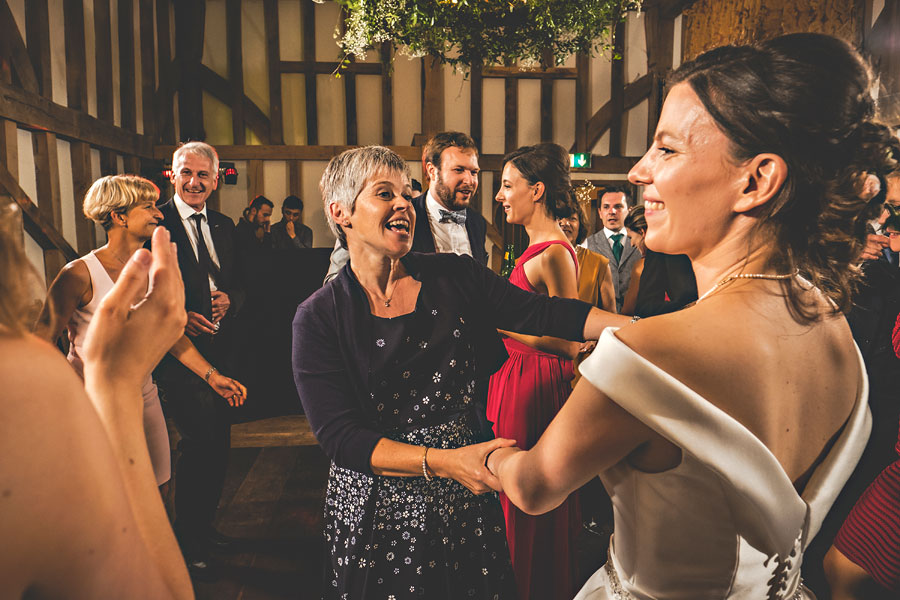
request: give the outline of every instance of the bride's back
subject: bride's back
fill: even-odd
[[[620,332],[620,338],[637,352],[683,383],[746,427],[774,454],[791,480],[802,487],[807,476],[846,422],[863,384],[859,358],[845,319],[832,313],[825,299],[814,290],[806,293],[818,296],[825,317],[813,322],[800,324],[792,315],[775,282],[736,282],[730,292],[711,296],[696,306],[664,317],[651,319]]]

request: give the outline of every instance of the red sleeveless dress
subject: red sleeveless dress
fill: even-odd
[[[509,358],[490,379],[487,406],[487,417],[493,423],[496,436],[515,439],[519,447],[527,450],[532,447],[560,409],[570,393],[573,374],[572,361],[534,349],[510,338],[504,338]],[[576,562],[575,541],[582,524],[575,494],[551,512],[537,516],[528,515],[511,504],[505,495],[501,493],[500,498],[506,520],[508,542],[520,600],[571,599],[575,593]],[[570,252],[577,269],[577,259],[570,245],[561,241],[550,241],[529,246],[519,259],[509,279],[515,286],[538,294],[525,275],[524,264],[553,244],[563,244]]]

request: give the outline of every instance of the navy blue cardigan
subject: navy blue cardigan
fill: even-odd
[[[312,429],[325,453],[339,466],[371,474],[370,458],[375,446],[384,434],[375,428],[374,406],[370,405],[368,386],[371,344],[366,342],[371,336],[373,321],[367,296],[347,264],[336,277],[299,306],[293,322],[293,370],[299,396]],[[411,252],[401,260],[408,273],[434,293],[431,297],[444,299],[448,308],[463,314],[475,333],[475,377],[487,377],[501,366],[508,356],[497,328],[532,335],[547,335],[572,340],[582,340],[584,326],[591,305],[579,301],[533,294],[511,284],[468,256],[449,254],[423,254]]]

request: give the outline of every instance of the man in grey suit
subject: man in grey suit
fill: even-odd
[[[634,266],[641,256],[640,252],[636,247],[632,246],[624,228],[624,220],[628,212],[628,196],[623,190],[611,188],[602,194],[598,208],[603,227],[600,231],[588,237],[582,245],[591,250],[600,253],[610,261],[610,269],[613,275],[617,311],[621,311]]]

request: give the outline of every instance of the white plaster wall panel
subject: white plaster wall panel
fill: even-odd
[[[356,75],[356,102],[358,141],[359,145],[381,144],[382,138],[382,106],[381,77],[376,75]]]
[[[540,81],[523,79],[518,81],[518,88],[517,140],[519,146],[535,144],[541,141],[541,117],[540,94]]]
[[[232,111],[230,107],[221,102],[206,91],[202,91],[202,103],[204,127],[206,131],[206,141],[214,146],[219,145],[229,145],[234,143],[232,116]]]
[[[227,41],[226,18],[226,0],[206,0],[205,26],[202,56],[202,63],[221,76],[228,79]]]
[[[52,85],[52,101],[63,106],[68,106],[65,45],[63,8],[61,1],[48,3],[48,15],[50,35],[50,61]]]
[[[261,139],[247,126],[245,129],[245,140],[248,145],[262,145],[263,143]]]
[[[471,80],[465,77],[464,73],[460,70],[454,73],[452,68],[444,67],[445,113],[445,129],[471,133]]]
[[[415,179],[422,183],[424,190],[427,186],[427,182],[425,180],[426,178],[422,166],[421,161],[408,161],[411,173],[412,179]]]
[[[264,186],[264,190],[263,195],[273,202],[275,206],[274,214],[279,214],[282,201],[288,195],[289,175],[286,161],[265,161],[263,170]],[[276,217],[273,222],[278,219]]]
[[[505,85],[503,79],[485,78],[483,82],[482,125],[482,152],[486,154],[503,154],[505,149]]]
[[[575,143],[575,114],[576,82],[572,80],[556,80],[553,86],[553,141],[568,149]]]
[[[625,83],[632,82],[647,73],[647,57],[644,13],[628,12],[625,24]]]
[[[29,198],[37,205],[39,201],[36,191],[36,175],[34,159],[34,155],[33,140],[31,132],[23,129],[17,129],[18,176],[18,181],[19,185]]]
[[[113,105],[113,119],[115,125],[121,126],[121,109],[120,86],[120,72],[118,28],[118,3],[114,0],[109,0],[110,6],[111,53],[112,63],[112,83]],[[95,0],[96,3],[108,0]]]
[[[124,159],[122,155],[116,155],[116,173],[121,174],[125,172],[124,163]]]
[[[302,61],[303,34],[301,12],[301,1],[295,0],[279,0],[278,7],[279,42],[281,59],[287,61]]]
[[[611,85],[610,81],[611,75],[611,51],[596,55],[590,60],[591,94],[591,104],[590,114],[592,115],[598,111],[604,104],[610,100],[611,94]]]
[[[266,42],[264,22],[264,9],[262,0],[242,0],[241,4],[242,16],[242,41],[244,92],[261,110],[264,114],[269,115],[269,93],[268,70],[266,55]]]
[[[341,145],[346,144],[346,129],[345,90],[343,80],[336,78],[331,75],[320,75],[316,75],[317,115],[319,145]]]
[[[336,28],[339,24],[341,8],[337,2],[315,3],[315,19],[316,29],[315,60],[327,62],[338,61],[342,54],[335,40],[334,35]]]
[[[313,247],[333,247],[335,238],[326,224],[325,215],[321,195],[318,188],[319,183],[328,161],[303,161],[301,166],[302,186],[301,197],[304,203],[303,222],[313,230]]]
[[[94,21],[94,0],[84,0],[85,46],[86,68],[87,98],[87,112],[92,116],[97,117],[96,51]]]
[[[393,64],[393,78],[392,87],[394,123],[394,144],[399,145],[410,145],[414,135],[422,130],[422,108],[421,104],[422,92],[421,59],[411,59],[403,55],[396,55]]]
[[[34,267],[40,276],[39,280],[43,283],[44,279],[45,265],[43,255],[43,251],[39,244],[26,232],[24,235],[24,247],[25,253],[29,261]]]
[[[885,4],[885,0],[872,0],[872,8],[871,12],[872,14],[871,21],[868,26],[871,28],[884,8]]]
[[[645,99],[627,112],[624,127],[625,147],[624,152],[625,156],[642,156],[647,148],[648,119],[649,103],[649,99]]]
[[[674,21],[673,50],[673,61],[672,68],[675,69],[682,63],[682,37],[683,15],[679,14]]]
[[[90,159],[91,177],[92,181],[93,181],[99,178],[101,173],[100,154],[99,149],[91,148],[90,151]]]
[[[143,74],[141,44],[140,19],[140,7],[137,0],[133,0],[134,4],[133,13],[133,36],[132,41],[134,49],[135,94],[136,106],[136,131],[140,134],[144,134],[143,115]]]
[[[609,143],[610,139],[609,130],[607,129],[602,135],[591,151],[593,154],[602,155],[609,155]]]
[[[238,173],[238,177],[236,185],[226,185],[220,181],[217,191],[219,199],[219,211],[231,218],[236,224],[242,214],[242,210],[248,205],[247,188],[248,190],[248,163],[245,161],[229,161],[234,162]]]
[[[284,142],[288,145],[307,145],[306,108],[305,85],[305,74],[284,74],[282,78],[282,86],[283,108],[282,114],[284,135]]]
[[[481,212],[482,216],[491,224],[494,207],[494,199],[493,188],[494,176],[493,172],[487,171],[481,171],[480,177]]]
[[[57,139],[58,165],[60,188],[62,226],[61,233],[73,248],[77,248],[77,235],[75,221],[76,205],[80,215],[83,198],[76,198],[74,192],[70,144],[66,140]]]

